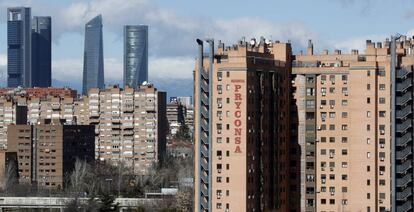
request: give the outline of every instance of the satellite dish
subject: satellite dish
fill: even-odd
[[[256,38],[255,40],[254,38],[250,40],[250,45],[254,46],[256,43]]]
[[[271,42],[269,39],[265,39],[265,43],[268,44],[272,43]]]
[[[144,84],[144,86],[148,84],[147,80],[146,82],[145,80],[142,84],[143,86]]]

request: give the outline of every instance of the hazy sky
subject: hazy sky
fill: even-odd
[[[10,6],[32,6],[32,15],[45,16],[52,16],[53,32],[53,79],[72,85],[80,84],[82,77],[84,24],[99,13],[103,15],[105,71],[106,82],[122,82],[123,58],[122,26],[126,24],[149,24],[150,80],[163,79],[192,79],[192,72],[196,50],[195,38],[213,37],[217,40],[221,39],[229,45],[244,36],[248,39],[263,36],[270,39],[284,41],[291,40],[296,51],[304,47],[308,39],[313,39],[316,50],[341,48],[345,52],[353,48],[363,50],[366,39],[381,41],[387,36],[397,32],[412,35],[414,31],[414,1],[410,0],[259,0],[252,1],[230,0],[114,0],[0,0],[0,72],[5,80],[7,58],[6,29],[6,8]]]

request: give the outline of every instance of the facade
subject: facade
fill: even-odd
[[[413,163],[414,160],[413,147],[413,78],[414,61],[413,48],[414,41],[402,35],[400,38],[392,38],[391,43],[391,58],[396,59],[391,61],[392,73],[392,83],[396,85],[392,91],[393,97],[391,101],[393,110],[391,123],[393,123],[391,138],[392,138],[392,143],[396,144],[392,148],[392,164],[396,164],[393,169],[392,179],[395,179],[392,185],[392,198],[393,211],[412,211],[414,208],[413,178],[414,174]]]
[[[104,71],[103,46],[102,23],[102,16],[98,15],[87,23],[85,27],[84,66],[83,67],[83,87],[82,94],[86,96],[90,88],[104,88]]]
[[[31,34],[32,38],[32,44],[31,51],[32,59],[31,64],[32,74],[32,78],[31,87],[51,87],[52,83],[51,76],[51,41],[52,39],[51,34],[52,30],[51,21],[51,17],[41,17],[35,16],[32,20],[32,30]]]
[[[167,118],[169,125],[169,134],[171,135],[175,135],[179,129],[180,126],[185,123],[185,110],[184,106],[177,102],[169,102],[171,103],[167,104],[166,110]]]
[[[350,54],[342,54],[339,49],[330,55],[326,49],[322,54],[313,54],[313,45],[310,40],[307,53],[296,55],[293,65],[295,96],[298,113],[298,142],[300,146],[301,158],[300,186],[301,196],[301,211],[387,211],[391,209],[391,143],[390,139],[391,131],[390,103],[391,99],[391,78],[389,50],[389,41],[375,44],[368,39],[365,54],[359,54],[357,50],[352,50]]]
[[[68,96],[74,98],[78,97],[77,96],[77,91],[69,88],[58,88],[54,87],[44,88],[40,88],[36,87],[32,88],[25,88],[19,87],[17,88],[0,88],[0,96],[25,96],[39,98],[46,98],[52,96]]]
[[[90,125],[63,125],[64,120],[52,120],[48,119],[33,125],[10,125],[8,128],[8,152],[17,152],[19,179],[19,183],[24,183],[46,187],[63,189],[66,181],[65,177],[73,171],[75,163],[77,159],[85,161],[89,163],[94,161],[94,126]]]
[[[190,96],[178,96],[174,97],[170,97],[170,102],[177,102],[186,107],[191,107],[193,105],[192,102],[192,97]]]
[[[124,86],[127,86],[131,88],[138,88],[144,81],[148,81],[148,26],[144,25],[128,25],[124,27]]]
[[[12,8],[8,8],[7,13],[7,41],[8,47],[7,52],[8,56],[7,67],[7,86],[10,87],[19,87],[17,86],[30,87],[31,85],[32,76],[31,69],[31,24],[31,9],[26,7],[14,7]]]
[[[88,96],[77,102],[75,114],[78,123],[95,125],[96,129],[96,158],[102,161],[107,161],[115,163],[123,162],[126,165],[132,167],[135,173],[144,173],[152,167],[152,164],[162,160],[166,153],[166,135],[168,131],[168,123],[166,117],[166,93],[159,91],[150,84],[143,85],[138,89],[134,89],[127,87],[123,89],[115,86],[104,89],[91,89]]]
[[[224,43],[219,43],[217,52],[214,51],[214,40],[208,40],[210,52],[208,58],[203,55],[203,41],[197,40],[199,47],[199,54],[195,71],[195,193],[195,211],[295,211],[298,206],[292,200],[297,199],[291,191],[290,186],[290,180],[295,177],[290,174],[289,152],[290,140],[290,98],[291,47],[289,43],[272,42],[262,39],[257,44],[254,39],[250,43],[242,41],[231,47],[224,47]]]

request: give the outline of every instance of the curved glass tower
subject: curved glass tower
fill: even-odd
[[[104,88],[104,73],[103,50],[102,22],[102,16],[98,15],[87,23],[85,27],[84,66],[83,73],[83,88],[82,94],[85,95],[87,94],[90,88]]]
[[[148,81],[148,25],[128,25],[124,27],[124,86],[128,86],[132,88],[138,88],[144,81]]]

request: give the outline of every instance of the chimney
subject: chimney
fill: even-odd
[[[336,49],[335,51],[334,49],[334,54],[337,55],[341,55],[341,50]]]
[[[323,55],[328,55],[329,53],[330,52],[326,49],[323,50]]]
[[[381,42],[377,42],[377,48],[382,48],[382,43]]]
[[[313,44],[311,39],[308,40],[307,55],[313,55]]]
[[[358,50],[356,49],[352,49],[351,52],[352,55],[358,55]]]

